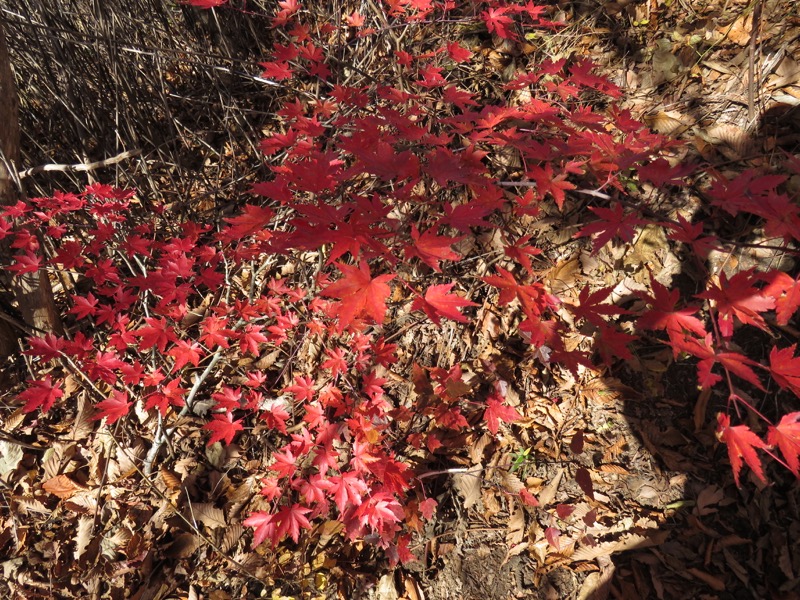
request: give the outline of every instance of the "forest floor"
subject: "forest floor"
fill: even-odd
[[[670,349],[646,339],[636,346],[633,359],[602,371],[584,371],[581,376],[541,371],[525,350],[501,335],[512,323],[487,311],[475,330],[453,330],[447,340],[436,330],[386,329],[402,353],[399,364],[458,365],[468,355],[476,371],[490,359],[498,374],[527,403],[526,418],[514,426],[515,435],[474,437],[469,450],[443,466],[443,477],[431,477],[428,492],[443,508],[419,530],[412,549],[420,561],[393,570],[366,546],[340,544],[333,531],[316,531],[308,544],[277,549],[268,570],[264,555],[242,544],[244,508],[256,489],[243,453],[213,446],[198,456],[198,440],[178,440],[156,486],[148,488],[123,456],[102,463],[113,450],[91,434],[96,425],[79,406],[70,421],[38,427],[8,403],[2,410],[0,481],[24,519],[5,519],[0,544],[5,583],[0,582],[0,597],[83,598],[80,577],[125,579],[135,572],[127,598],[329,598],[386,600],[628,598],[800,598],[800,488],[790,474],[775,474],[769,486],[748,475],[737,488],[714,430],[713,409],[725,401],[697,388],[694,365],[674,360]],[[556,33],[541,32],[528,41],[555,57],[587,56],[625,93],[619,103],[654,130],[685,142],[676,152],[684,160],[705,163],[727,173],[761,168],[800,148],[800,14],[795,0],[645,2],[567,3],[552,18],[568,24]],[[652,276],[673,276],[689,289],[703,289],[700,272],[674,253],[661,233],[644,231],[633,243],[590,253],[566,231],[544,222],[537,234],[551,249],[541,276],[553,292],[567,294],[585,284],[643,289]],[[62,474],[72,460],[88,472],[131,473],[113,493],[126,500],[125,529],[106,537],[89,538],[97,492]],[[177,520],[175,513],[188,510],[222,552],[230,554],[243,569],[264,579],[244,575]],[[719,268],[785,260],[780,255],[750,255],[740,250],[711,255]],[[515,61],[497,40],[471,48],[499,70]],[[521,483],[538,498],[538,514],[505,499]],[[128,548],[112,573],[97,567],[97,556],[121,546]],[[20,365],[4,369],[1,389],[18,390]],[[148,547],[160,539],[159,553],[136,563],[136,547]],[[209,161],[199,165],[218,179],[225,167]],[[459,467],[483,473],[481,479],[449,471]],[[394,368],[388,376],[407,380],[410,374]],[[43,497],[62,498],[55,512]],[[758,351],[759,339],[740,340]],[[150,174],[166,186],[171,176]],[[587,535],[597,543],[575,547]],[[54,590],[52,580],[71,582]],[[693,202],[691,188],[681,200]],[[142,505],[160,507],[154,515]]]

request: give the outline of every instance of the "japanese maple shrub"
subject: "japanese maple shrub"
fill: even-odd
[[[645,225],[665,228],[671,241],[702,255],[719,243],[703,224],[661,214],[659,190],[685,185],[691,170],[663,159],[676,145],[617,108],[598,109],[588,99],[619,99],[618,87],[594,73],[589,60],[541,59],[534,69],[519,69],[505,81],[486,75],[493,93],[476,91],[470,73],[487,64],[455,34],[443,43],[437,31],[456,31],[452,24],[479,28],[483,36],[521,49],[527,29],[559,27],[547,20],[547,9],[528,3],[383,2],[377,15],[348,14],[338,26],[289,1],[280,2],[271,26],[289,32],[262,64],[264,77],[278,83],[283,102],[272,131],[260,144],[269,173],[236,215],[217,222],[179,217],[164,206],[143,204],[134,191],[93,184],[81,192],[27,200],[2,210],[0,233],[17,252],[8,270],[17,275],[45,268],[62,286],[68,335],[31,335],[25,345],[34,375],[19,397],[22,412],[56,416],[80,389],[94,399],[95,417],[106,424],[151,425],[156,433],[143,469],[150,474],[162,443],[181,417],[199,420],[210,444],[268,438],[273,450],[262,470],[260,498],[244,523],[253,528],[253,544],[295,541],[320,518],[340,520],[348,538],[372,540],[394,560],[410,560],[408,524],[430,517],[435,506],[416,477],[442,443],[475,426],[497,435],[524,415],[526,407],[508,405],[501,380],[475,390],[462,385],[461,366],[414,365],[412,375],[417,401],[403,404],[392,395],[389,377],[398,351],[386,338],[399,316],[469,326],[481,301],[520,312],[518,331],[546,368],[578,371],[628,358],[637,335],[657,334],[679,356],[696,358],[699,387],[726,385],[731,411],[718,416],[718,436],[727,445],[737,484],[743,461],[762,479],[761,450],[799,475],[800,413],[792,412],[774,424],[740,393],[739,382],[763,390],[767,379],[796,395],[800,390],[794,344],[771,349],[768,365],[742,355],[731,342],[737,327],[769,329],[766,314],[779,326],[789,324],[800,304],[796,280],[785,273],[748,271],[709,279],[707,289],[691,300],[654,279],[634,312],[611,303],[612,287],[555,296],[539,270],[533,225],[544,214],[556,215],[574,193],[591,219],[577,230],[575,238],[591,238],[592,248],[630,242]],[[730,181],[718,177],[707,188],[708,210],[752,214],[787,244],[800,238],[797,202],[784,190],[785,176],[747,174]],[[393,48],[373,73],[359,73],[348,51],[404,27],[415,34],[415,46]],[[741,423],[743,409],[763,419],[763,432]],[[563,341],[578,330],[585,342],[576,347]],[[523,489],[521,498],[533,506],[536,499]],[[192,2],[205,9],[225,2]]]

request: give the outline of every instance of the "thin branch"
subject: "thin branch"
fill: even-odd
[[[141,154],[141,149],[134,149],[103,160],[90,163],[68,164],[52,164],[42,165],[21,171],[17,175],[20,180],[32,175],[44,172],[52,171],[69,172],[81,172],[94,170],[115,164],[129,158],[137,156]]]

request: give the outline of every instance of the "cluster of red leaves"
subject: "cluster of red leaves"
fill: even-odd
[[[542,252],[510,223],[538,216],[541,203],[551,199],[560,210],[577,183],[593,182],[619,196],[633,183],[679,186],[689,171],[652,158],[673,144],[616,108],[597,113],[582,102],[584,92],[620,95],[612,84],[592,74],[589,61],[544,61],[537,70],[518,74],[505,84],[506,92],[530,91],[525,101],[489,106],[445,75],[453,65],[471,60],[471,52],[454,41],[421,57],[397,51],[397,79],[354,87],[342,84],[341,61],[328,61],[323,40],[335,26],[316,22],[294,1],[281,2],[272,26],[288,28],[290,43],[275,46],[262,75],[273,80],[322,81],[325,92],[310,102],[305,96],[286,101],[278,113],[282,126],[260,144],[272,176],[252,188],[255,200],[218,230],[197,222],[173,223],[159,206],[141,207],[134,193],[94,184],[81,193],[34,199],[3,210],[0,232],[17,252],[8,270],[17,275],[45,268],[63,277],[68,294],[69,336],[31,337],[26,351],[42,374],[20,396],[24,411],[51,411],[66,399],[63,379],[70,374],[96,396],[96,418],[112,423],[127,418],[134,405],[168,419],[179,413],[206,416],[207,441],[231,443],[246,427],[269,432],[277,448],[262,482],[262,506],[244,522],[255,529],[254,544],[299,538],[315,519],[336,515],[351,539],[369,536],[396,560],[412,559],[403,525],[419,507],[430,517],[431,499],[410,500],[417,493],[412,469],[398,457],[401,443],[433,453],[452,432],[462,432],[479,414],[492,435],[522,415],[505,403],[500,383],[480,398],[462,382],[461,369],[416,368],[412,378],[419,401],[412,407],[395,405],[379,372],[394,362],[394,348],[375,333],[402,300],[439,326],[444,319],[467,323],[474,303],[455,290],[467,288],[443,276],[462,256],[462,240],[499,228],[507,261],[481,280],[498,293],[497,305],[518,305],[523,315],[520,332],[552,368],[576,369],[595,365],[593,350],[567,348],[563,337],[576,326],[593,333],[600,359],[607,364],[632,357],[628,345],[637,338],[617,326],[618,317],[634,318],[639,331],[663,331],[675,353],[697,358],[699,385],[709,388],[725,378],[733,401],[743,404],[730,375],[763,390],[759,370],[787,391],[800,393],[800,361],[793,348],[772,348],[769,367],[744,356],[731,347],[731,335],[740,326],[767,328],[763,313],[776,310],[778,324],[787,324],[800,304],[797,282],[786,274],[746,272],[714,282],[696,297],[712,309],[707,323],[698,304],[683,304],[679,292],[652,281],[652,295],[641,295],[649,307],[635,316],[607,302],[612,289],[582,290],[576,302],[561,302],[537,277],[530,258]],[[708,192],[712,206],[760,216],[771,233],[798,240],[800,218],[796,204],[778,190],[783,180],[749,173],[734,181],[717,180]],[[521,23],[550,27],[540,6],[486,3],[479,13],[460,12],[453,2],[387,1],[386,17],[399,24],[441,16],[482,21],[489,32],[514,43]],[[766,443],[745,425],[731,426],[728,415],[719,416],[719,438],[728,445],[737,483],[743,460],[763,479],[756,449],[779,448],[788,467],[798,475],[799,412],[768,426]],[[293,374],[289,384],[277,373],[243,369],[243,387],[228,387],[219,377],[197,378],[222,357],[229,366],[279,350],[290,356],[309,337],[326,348],[320,369]],[[593,247],[632,240],[638,228],[654,221],[605,193],[590,209],[596,217],[575,235],[592,238]],[[326,264],[313,283],[301,288],[278,279],[257,279],[257,267],[269,256],[319,252]],[[501,185],[487,158],[509,148],[518,154],[525,167],[522,196]],[[672,241],[703,251],[713,245],[712,233],[681,220],[667,223]],[[343,26],[372,36],[361,15],[351,15]],[[230,284],[236,278],[252,281],[249,291]],[[224,4],[203,0],[189,3],[206,8]],[[32,232],[43,229],[47,244]]]

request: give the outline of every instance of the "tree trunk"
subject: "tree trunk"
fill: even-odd
[[[20,136],[17,94],[2,22],[0,22],[0,205],[14,204],[19,199],[19,191],[14,180],[20,157]],[[62,326],[54,305],[52,289],[46,270],[13,277],[8,276],[6,282],[13,295],[23,319],[26,325],[46,332],[62,333]],[[12,329],[7,319],[0,319],[0,354],[7,356],[15,352],[17,347],[16,340],[19,332]],[[11,252],[6,244],[0,251],[6,263]]]

